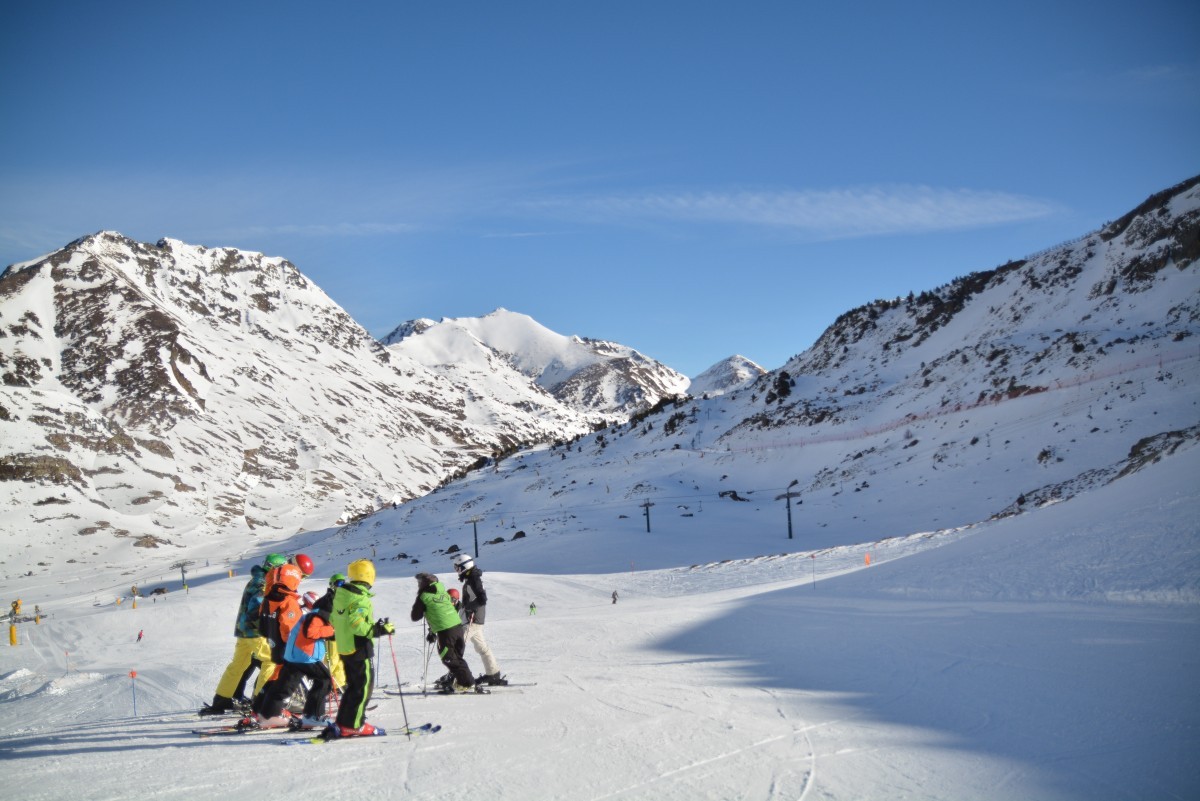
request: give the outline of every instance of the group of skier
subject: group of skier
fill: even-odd
[[[238,730],[263,728],[320,729],[324,738],[376,735],[376,728],[365,720],[373,679],[374,639],[396,631],[389,618],[375,618],[372,587],[376,577],[374,564],[365,558],[349,563],[346,574],[331,575],[325,595],[300,591],[300,582],[313,574],[315,567],[309,556],[272,554],[251,569],[251,578],[244,589],[236,621],[234,655],[218,683],[212,702],[199,710],[201,715],[241,713]],[[456,600],[434,574],[417,573],[418,589],[411,616],[413,621],[424,619],[448,674],[435,684],[442,692],[472,692],[483,686],[507,684],[482,634],[487,600],[480,571],[469,554],[457,556],[453,562],[464,589]],[[471,641],[484,662],[485,673],[475,679],[464,659],[465,643]],[[301,715],[285,707],[307,678],[307,690]],[[341,689],[336,715],[331,719],[325,714],[331,691]],[[245,697],[245,685],[256,668],[259,675],[250,698]]]

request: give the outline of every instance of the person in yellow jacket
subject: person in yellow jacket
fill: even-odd
[[[365,711],[369,700],[372,683],[371,660],[374,654],[373,638],[394,632],[396,628],[386,619],[373,621],[374,614],[371,588],[375,581],[375,567],[370,560],[362,559],[348,564],[347,579],[334,593],[331,621],[334,629],[336,648],[342,661],[346,682],[335,722],[326,729],[322,736],[328,738],[375,735],[377,728],[365,720]]]

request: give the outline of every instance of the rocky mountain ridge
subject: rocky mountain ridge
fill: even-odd
[[[347,547],[361,546],[364,535],[419,559],[462,544],[458,532],[470,517],[493,560],[527,565],[536,547],[538,570],[582,564],[601,571],[610,555],[589,543],[619,540],[632,556],[641,537],[652,536],[687,540],[690,530],[716,525],[740,541],[762,537],[796,518],[797,538],[762,547],[814,550],[960,528],[1065,502],[1194,448],[1200,440],[1200,181],[1194,178],[1155,196],[1134,213],[1077,240],[910,297],[876,301],[841,315],[812,346],[783,365],[723,394],[664,401],[647,413],[546,451],[519,454],[499,467],[379,515],[360,535],[348,534]],[[1163,501],[1200,509],[1200,494]]]
[[[576,435],[623,413],[615,408],[574,409],[502,364],[493,365],[486,388],[451,370],[438,371],[376,341],[288,261],[238,250],[197,247],[167,238],[151,246],[108,231],[80,239],[40,260],[11,267],[0,280],[0,372],[5,388],[0,410],[4,430],[0,478],[28,513],[7,524],[11,536],[35,528],[68,539],[104,530],[146,545],[195,543],[211,531],[230,527],[279,535],[422,494],[471,466],[524,445]]]

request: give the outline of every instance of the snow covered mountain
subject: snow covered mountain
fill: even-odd
[[[0,477],[17,511],[0,519],[0,538],[10,542],[35,529],[62,542],[65,552],[84,542],[96,555],[118,546],[192,546],[221,531],[287,534],[391,501],[419,496],[473,463],[527,444],[589,431],[595,421],[525,382],[493,382],[482,392],[468,375],[429,369],[400,350],[386,350],[289,262],[255,253],[198,247],[167,239],[151,246],[105,231],[72,243],[54,254],[9,268],[0,279],[0,366],[5,388],[0,407]]]
[[[908,298],[877,301],[841,315],[811,349],[723,395],[671,398],[688,380],[624,347],[556,335],[524,316],[501,310],[482,318],[406,324],[384,348],[284,260],[164,241],[153,247],[103,233],[6,272],[0,283],[3,318],[0,476],[11,499],[0,525],[14,545],[33,529],[61,544],[64,559],[92,558],[135,545],[173,545],[188,555],[229,553],[231,531],[276,538],[325,524],[347,507],[357,514],[403,500],[341,531],[339,550],[379,546],[405,559],[426,558],[459,544],[466,529],[541,570],[559,570],[611,558],[595,537],[628,537],[631,550],[650,523],[684,536],[700,515],[719,519],[743,549],[777,550],[786,489],[793,495],[795,533],[807,546],[826,547],[967,525],[1063,501],[1195,445],[1200,367],[1194,340],[1200,320],[1200,181],[1193,179],[1152,198],[1106,228],[1067,244]],[[50,572],[11,547],[5,574]],[[637,398],[654,405],[617,424],[611,418]],[[696,560],[727,558],[720,545],[689,556]],[[556,445],[515,452],[519,445],[538,442]]]
[[[1106,228],[1078,240],[908,298],[877,301],[843,314],[810,349],[726,395],[663,402],[650,413],[558,447],[523,453],[494,470],[459,481],[374,519],[371,535],[418,559],[468,542],[461,536],[468,517],[478,518],[479,540],[498,556],[538,570],[608,569],[614,537],[635,553],[648,528],[688,541],[690,531],[718,519],[743,550],[756,542],[761,555],[782,547],[786,490],[793,494],[790,529],[806,548],[822,548],[966,526],[1072,499],[1195,446],[1200,436],[1200,179],[1193,179],[1152,198]],[[728,559],[730,547],[688,553],[693,561]]]
[[[688,393],[695,397],[722,394],[742,386],[764,374],[766,370],[752,361],[740,355],[735,355],[717,363],[692,379]]]
[[[500,308],[483,317],[411,321],[403,324],[382,340],[392,350],[440,372],[457,375],[465,384],[487,393],[495,381],[507,387],[531,382],[565,405],[583,412],[595,421],[616,422],[653,405],[663,398],[686,394],[689,382],[684,376],[633,349],[616,343],[557,334],[525,315]]]

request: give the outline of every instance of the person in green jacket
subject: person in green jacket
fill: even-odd
[[[323,736],[330,737],[364,736],[376,734],[376,728],[365,720],[365,711],[368,704],[372,685],[371,660],[374,655],[373,638],[393,633],[396,628],[386,619],[374,620],[372,585],[375,580],[375,567],[371,561],[364,559],[348,564],[347,575],[348,579],[337,588],[334,594],[330,621],[335,631],[335,644],[345,670],[346,681],[335,722],[327,728]]]
[[[411,611],[411,620],[415,622],[425,618],[430,632],[428,638],[430,642],[436,641],[440,659],[455,679],[448,689],[449,692],[462,693],[481,690],[476,685],[471,671],[463,658],[465,639],[462,622],[446,589],[436,576],[428,573],[418,573],[415,578],[418,584],[417,596]]]

